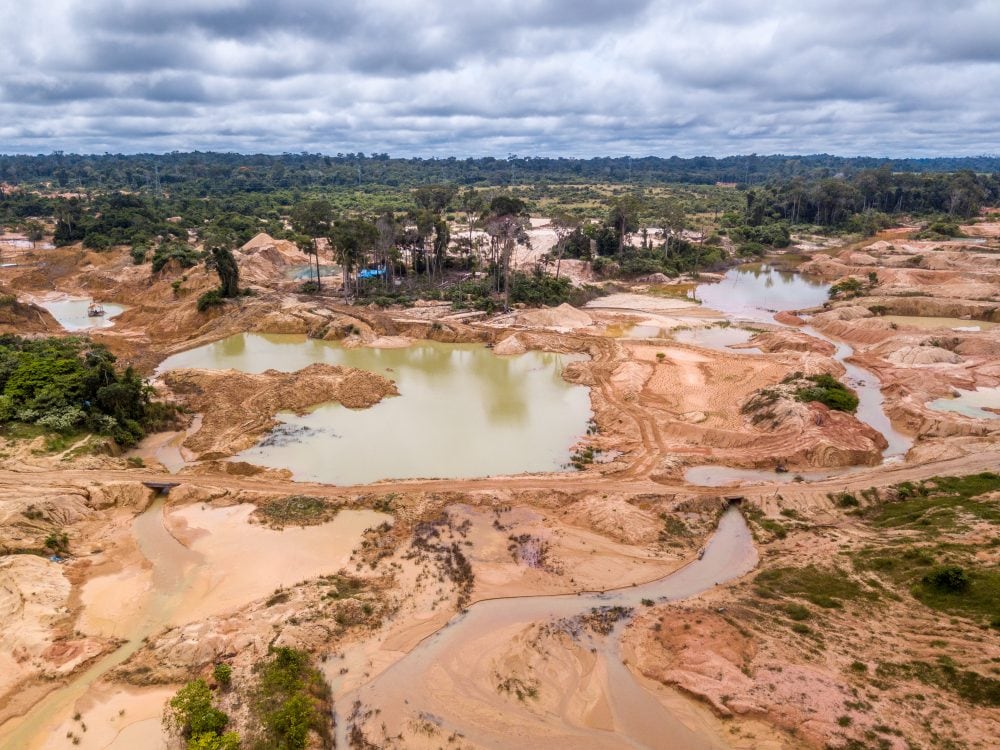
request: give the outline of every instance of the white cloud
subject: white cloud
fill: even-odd
[[[870,0],[802,0],[687,2],[660,0],[474,0],[470,2],[381,0],[292,0],[280,4],[267,0],[54,0],[33,4],[0,0],[0,152],[227,149],[269,151],[386,151],[398,155],[613,154],[831,153],[893,155],[972,154],[996,151],[995,128],[1000,109],[993,82],[1000,79],[1000,46],[993,41],[1000,24],[1000,5],[995,0],[940,2],[910,0],[903,9]]]

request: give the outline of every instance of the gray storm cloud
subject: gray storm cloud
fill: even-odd
[[[981,154],[997,152],[1000,1],[947,3],[910,0],[902,6],[864,0],[667,2],[654,0],[476,0],[460,3],[437,0],[292,0],[282,3],[248,0],[52,0],[33,4],[0,0],[0,152],[224,150],[257,151],[387,151],[395,155],[613,154],[838,153],[900,156]]]

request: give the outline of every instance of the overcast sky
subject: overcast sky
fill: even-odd
[[[250,152],[387,152],[395,156],[563,155],[574,156],[830,152],[843,155],[971,155],[1000,152],[1000,0],[670,0],[0,0],[0,152],[227,150]]]

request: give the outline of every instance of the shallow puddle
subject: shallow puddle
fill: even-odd
[[[947,329],[956,331],[969,332],[984,331],[996,328],[998,324],[990,322],[957,318],[939,317],[926,317],[895,315],[885,315],[881,318],[901,326],[906,326],[929,330]]]
[[[1000,419],[1000,388],[979,388],[974,391],[958,389],[959,396],[952,398],[943,398],[932,401],[927,404],[929,408],[941,411],[952,412],[976,419]]]
[[[48,310],[65,330],[71,331],[110,327],[114,325],[113,318],[125,311],[127,307],[111,303],[101,303],[105,314],[101,316],[88,316],[88,309],[93,300],[89,298],[64,298],[62,299],[39,299],[36,303]]]
[[[158,370],[191,367],[261,372],[270,368],[291,372],[316,362],[350,366],[380,373],[395,381],[401,396],[386,399],[369,409],[351,410],[336,404],[323,404],[307,415],[279,414],[283,424],[236,459],[270,467],[290,469],[296,479],[343,484],[361,484],[389,478],[445,477],[462,478],[560,470],[568,463],[572,446],[584,436],[591,413],[588,388],[566,382],[560,374],[567,362],[583,359],[583,355],[531,352],[515,356],[497,356],[481,345],[420,342],[402,349],[345,348],[337,343],[307,339],[303,336],[243,334],[168,358]]]
[[[756,354],[762,353],[760,349],[756,347],[733,349],[733,346],[745,344],[756,335],[756,332],[733,326],[712,326],[677,330],[673,334],[674,340],[680,343],[695,345],[718,351],[723,351],[731,353]]]
[[[761,469],[739,468],[715,465],[692,466],[684,472],[684,480],[691,484],[708,487],[723,487],[733,485],[772,483],[776,482],[789,483],[800,481],[816,481],[863,470],[870,467],[852,467],[819,471],[799,471],[777,472],[773,469]]]

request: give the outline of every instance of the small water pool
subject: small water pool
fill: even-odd
[[[748,354],[758,354],[762,353],[760,349],[756,347],[733,349],[733,346],[745,344],[756,335],[756,332],[733,326],[712,326],[677,330],[673,334],[673,338],[680,343],[695,345],[719,351],[734,352]]]
[[[93,300],[89,298],[62,298],[58,299],[39,300],[35,303],[47,309],[65,330],[72,331],[111,327],[115,324],[113,318],[128,309],[126,306],[110,303],[102,303],[105,315],[93,317],[88,315],[88,309]]]
[[[720,311],[734,318],[772,323],[774,312],[807,308],[820,305],[828,299],[829,284],[803,276],[793,271],[781,270],[767,263],[753,263],[729,269],[721,281],[701,284],[696,287],[694,295],[704,306]]]
[[[959,396],[952,398],[941,398],[930,402],[926,405],[933,410],[957,413],[974,419],[1000,419],[1000,387],[996,388],[979,388],[973,391],[958,389]]]
[[[907,326],[930,330],[936,330],[947,329],[957,331],[970,332],[985,331],[997,327],[998,324],[990,322],[957,318],[922,316],[885,315],[881,318],[901,326]]]

